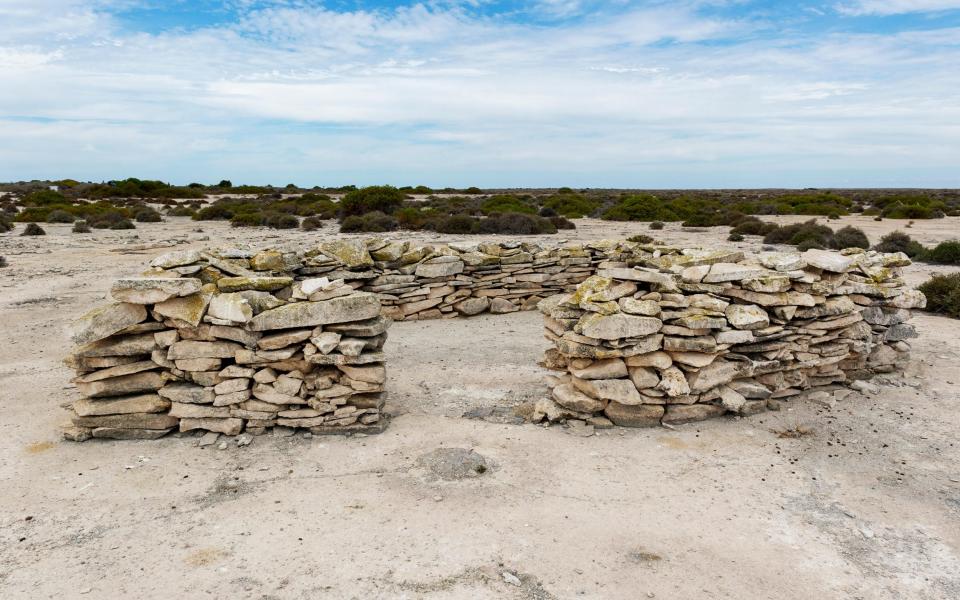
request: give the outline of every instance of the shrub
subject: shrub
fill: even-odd
[[[571,230],[576,229],[575,223],[562,216],[556,216],[549,219],[554,226],[557,230]]]
[[[655,242],[654,238],[648,235],[642,234],[638,234],[628,238],[628,241],[643,244],[651,244]]]
[[[888,253],[902,252],[911,257],[915,257],[921,255],[925,250],[922,245],[915,241],[906,233],[899,231],[894,231],[883,236],[880,241],[874,248],[877,251]]]
[[[846,226],[834,232],[830,247],[834,249],[857,248],[868,249],[870,246],[869,240],[864,232],[857,228],[850,226]]]
[[[534,215],[519,213],[505,213],[503,214],[495,214],[479,221],[479,233],[492,233],[526,235],[537,234],[551,234],[556,233],[557,229],[549,220]]]
[[[731,233],[726,240],[734,242],[739,242],[744,240],[744,236],[738,233]]]
[[[94,228],[101,229],[130,229],[135,228],[127,216],[126,212],[118,210],[110,210],[96,215],[88,219],[88,223]],[[129,228],[125,225],[129,223]],[[116,227],[113,225],[119,225]]]
[[[797,250],[801,252],[811,249],[817,249],[822,250],[826,247],[817,240],[813,238],[809,238],[800,242],[797,246]]]
[[[512,195],[497,195],[489,198],[484,201],[481,206],[481,210],[484,214],[489,215],[495,213],[513,213],[536,214],[537,210],[531,205],[517,197]]]
[[[36,223],[31,222],[27,224],[26,228],[24,230],[20,235],[23,236],[34,236],[47,235],[44,229]]]
[[[0,233],[5,233],[11,231],[13,227],[12,223],[7,219],[1,216],[0,217]]]
[[[295,229],[299,227],[299,219],[294,215],[283,213],[276,212],[272,213],[264,213],[263,224],[269,227],[277,229]]]
[[[926,309],[932,312],[944,314],[953,318],[960,318],[960,272],[951,274],[937,274],[917,288],[927,297]]]
[[[162,220],[161,215],[155,210],[152,208],[147,207],[140,209],[136,212],[134,217],[137,222],[161,222]]]
[[[63,210],[58,209],[50,212],[46,218],[46,222],[51,223],[72,223],[75,219],[75,217],[69,213]]]
[[[236,227],[252,227],[264,225],[264,217],[262,213],[258,212],[246,212],[233,215],[230,220],[231,226]]]
[[[755,217],[749,216],[736,221],[730,233],[740,235],[767,235],[779,227],[774,223],[765,222]]]
[[[479,228],[479,219],[466,215],[451,215],[451,216],[439,218],[432,223],[432,228],[439,233],[452,234],[467,234],[476,233]]]
[[[305,231],[314,231],[322,227],[323,221],[319,218],[314,216],[310,216],[305,218],[300,224],[301,229]]]
[[[956,265],[960,264],[960,241],[955,240],[951,241],[945,241],[930,249],[924,253],[923,259],[929,262],[948,265]]]
[[[817,224],[816,219],[805,222],[779,227],[768,232],[763,239],[764,244],[787,244],[799,246],[804,242],[810,242],[816,246],[807,245],[805,249],[813,247],[824,248],[829,246],[833,231],[827,226]]]
[[[339,203],[339,210],[341,219],[356,215],[361,215],[375,211],[384,214],[391,214],[401,207],[406,197],[404,193],[392,186],[371,186],[348,192]]]
[[[136,228],[133,222],[126,218],[114,222],[109,225],[109,229],[114,230],[128,230]]]
[[[654,221],[650,223],[649,228],[652,230],[662,230],[665,228],[665,224],[661,221]]]
[[[2,256],[0,256],[0,268],[8,267],[8,263],[6,257]]]
[[[547,218],[551,218],[557,216],[556,210],[547,206],[543,206],[539,211],[539,216]]]
[[[74,223],[72,229],[72,233],[91,233],[91,228],[88,223],[84,220],[79,220]]]
[[[573,192],[567,188],[562,188],[559,192],[546,198],[543,203],[544,207],[554,210],[558,215],[569,218],[580,218],[591,215],[595,211],[602,205],[602,201]],[[555,215],[541,214],[541,216],[548,217]]]
[[[172,208],[167,212],[168,216],[181,217],[193,217],[196,213],[196,211],[188,206],[181,205]]]
[[[393,217],[378,211],[374,211],[361,215],[352,215],[343,220],[340,231],[345,233],[368,232],[385,232],[397,229],[397,220]]]

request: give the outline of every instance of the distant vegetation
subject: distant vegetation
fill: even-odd
[[[943,314],[953,318],[960,318],[960,272],[951,274],[938,274],[917,288],[927,297],[927,304],[926,309],[931,312]]]
[[[137,223],[155,223],[165,218],[190,217],[196,220],[226,220],[239,227],[260,226],[311,231],[335,219],[343,231],[424,230],[456,234],[489,233],[517,234],[554,232],[575,227],[571,219],[587,217],[618,221],[646,221],[654,231],[673,221],[687,227],[729,226],[732,240],[759,234],[774,243],[788,243],[805,247],[835,247],[844,243],[863,248],[865,237],[854,231],[834,231],[820,223],[781,227],[756,218],[765,215],[803,215],[828,219],[858,213],[881,219],[926,219],[960,215],[960,190],[678,190],[632,191],[560,188],[555,190],[485,191],[475,187],[434,189],[423,185],[398,187],[392,186],[305,188],[290,182],[282,187],[267,185],[240,185],[224,179],[215,184],[174,185],[161,181],[132,178],[90,184],[73,180],[23,182],[0,184],[0,212],[7,221],[65,223],[83,220],[92,228],[125,228]]]

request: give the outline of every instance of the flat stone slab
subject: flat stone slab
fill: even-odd
[[[143,322],[147,317],[147,310],[143,305],[128,303],[112,303],[92,310],[75,320],[68,329],[71,339],[75,344],[86,344],[106,338],[133,325]]]
[[[139,304],[156,304],[177,297],[183,297],[198,293],[202,286],[201,280],[193,278],[148,278],[126,278],[116,280],[111,288],[111,296],[118,301]]]
[[[371,319],[379,315],[381,306],[376,296],[368,293],[361,293],[353,295],[335,298],[320,302],[299,302],[289,304],[260,313],[249,322],[248,328],[255,331],[309,327],[321,325]]]

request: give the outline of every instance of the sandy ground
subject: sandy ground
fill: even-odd
[[[105,299],[112,278],[136,272],[164,247],[135,251],[138,245],[179,239],[179,248],[226,244],[310,243],[333,229],[311,234],[234,230],[223,224],[174,219],[133,231],[70,235],[68,225],[48,225],[45,238],[0,235],[0,253],[11,262],[0,277],[0,598],[595,598],[948,599],[960,597],[960,443],[957,439],[960,322],[920,313],[914,359],[906,375],[887,380],[879,396],[852,395],[830,407],[797,400],[779,412],[664,429],[612,430],[584,438],[565,428],[514,424],[509,407],[544,393],[543,371],[535,364],[546,344],[537,312],[394,325],[387,347],[392,422],[384,435],[350,438],[258,437],[250,447],[197,448],[194,436],[149,442],[61,442],[55,428],[66,416],[60,405],[77,397],[59,360],[69,349],[61,324]],[[487,472],[461,481],[438,478],[420,458],[439,448],[472,448],[487,460]],[[581,221],[566,240],[647,234],[646,225]],[[653,235],[670,243],[726,245],[727,227],[689,233],[671,225]],[[960,235],[960,218],[917,223],[909,232],[926,244]],[[847,218],[875,239],[905,222]],[[908,275],[913,284],[924,280],[932,269],[915,265]],[[810,432],[799,438],[781,438],[777,432],[800,428]]]

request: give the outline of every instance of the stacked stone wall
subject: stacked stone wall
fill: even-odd
[[[255,252],[232,249],[172,252],[156,258],[141,276],[116,281],[111,290],[113,303],[92,311],[73,324],[72,337],[78,345],[66,362],[78,372],[74,381],[83,398],[74,403],[67,438],[156,438],[172,431],[204,430],[226,434],[261,433],[271,427],[308,428],[315,433],[377,432],[386,424],[381,413],[386,375],[382,349],[391,320],[412,320],[531,310],[539,305],[546,315],[547,335],[554,345],[544,364],[565,371],[535,412],[538,419],[604,419],[621,424],[677,422],[731,411],[746,414],[801,389],[902,365],[908,356],[909,308],[922,305],[922,294],[905,289],[898,270],[910,262],[904,255],[810,253],[765,253],[758,256],[608,241],[550,247],[527,243],[419,244],[373,238],[323,242],[307,250],[269,249]]]
[[[612,260],[599,264],[597,272],[570,293],[553,296],[539,305],[545,316],[545,335],[555,346],[546,352],[544,366],[563,372],[552,380],[552,398],[540,400],[534,412],[534,420],[581,420],[599,427],[615,425],[637,427],[697,421],[730,413],[746,416],[780,406],[778,402],[819,387],[840,384],[901,368],[909,361],[909,339],[917,335],[909,323],[910,309],[925,306],[923,294],[905,287],[900,270],[911,262],[905,255],[855,251],[840,253],[811,250],[803,253],[763,253],[753,256],[731,253],[689,251],[639,259]]]

